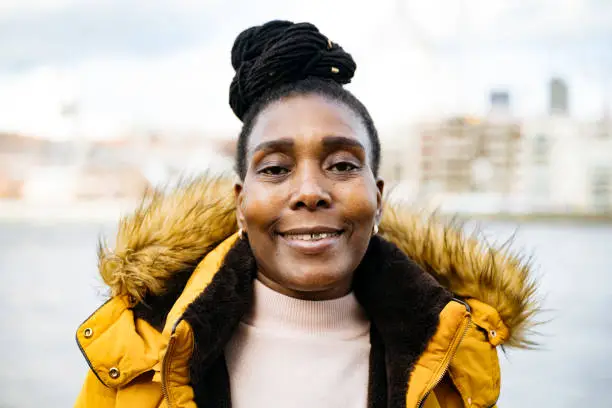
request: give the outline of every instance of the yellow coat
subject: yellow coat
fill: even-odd
[[[196,351],[194,327],[184,315],[211,283],[222,266],[227,253],[236,246],[236,229],[232,193],[232,179],[204,177],[166,194],[157,193],[146,199],[135,213],[121,221],[114,251],[100,245],[99,264],[101,275],[111,290],[111,298],[77,329],[77,342],[90,368],[75,407],[195,407],[189,364]],[[402,405],[411,408],[494,407],[500,393],[500,377],[497,346],[528,347],[532,345],[528,337],[538,305],[535,300],[535,288],[528,266],[505,249],[495,250],[472,238],[464,237],[461,232],[432,219],[426,220],[404,208],[387,204],[379,234],[394,244],[458,298],[446,303],[437,316],[438,323],[412,367]],[[176,295],[168,307],[167,316],[159,327],[139,315],[137,305],[170,291],[168,281],[182,273],[188,276],[187,282]]]

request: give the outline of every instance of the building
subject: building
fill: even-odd
[[[552,78],[549,84],[549,114],[541,117],[526,119],[523,127],[524,133],[519,182],[519,189],[526,211],[530,212],[598,214],[612,214],[612,123],[607,112],[598,121],[581,121],[569,116],[569,95],[567,83],[559,78]]]
[[[549,84],[549,115],[558,115],[565,116],[569,115],[569,102],[568,87],[564,80],[557,78],[552,78]]]
[[[552,115],[544,117],[526,120],[523,127],[524,135],[521,162],[520,193],[529,212],[608,214],[612,212],[612,123],[605,119],[593,122],[581,122],[566,116]]]
[[[80,170],[74,181],[73,193],[74,197],[77,201],[106,199],[107,200],[138,200],[152,187],[139,167],[129,165],[110,168],[106,166],[98,166],[88,165]]]
[[[421,154],[418,134],[414,126],[405,125],[394,128],[379,129],[379,133],[381,142],[381,162],[379,171],[379,175],[385,182],[385,192],[392,193],[395,198],[405,201],[413,201],[416,197],[418,190]]]
[[[0,164],[0,199],[17,199],[22,196],[23,180],[18,178],[11,172],[5,169]]]
[[[421,148],[420,175],[420,196],[425,197],[437,194],[442,194],[455,196],[468,194],[493,195],[501,198],[510,196],[515,192],[521,134],[520,126],[516,123],[498,123],[476,118],[462,117],[422,126],[420,134]]]
[[[490,96],[490,114],[494,114],[509,115],[511,110],[510,99],[510,95],[508,91],[499,89],[491,91]]]

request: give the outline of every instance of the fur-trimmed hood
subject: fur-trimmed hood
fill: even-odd
[[[128,295],[139,301],[151,295],[160,296],[169,290],[174,277],[191,272],[207,253],[237,230],[233,189],[234,179],[230,177],[216,177],[205,175],[181,184],[167,191],[148,194],[133,214],[125,217],[120,221],[114,249],[110,249],[101,241],[99,249],[99,270],[104,281],[110,288],[112,295]],[[412,211],[408,206],[386,201],[379,235],[395,244],[410,258],[457,296],[476,299],[495,308],[510,333],[505,346],[528,347],[535,345],[529,335],[535,324],[535,316],[539,310],[536,288],[529,262],[511,251],[508,244],[495,248],[474,236],[467,236],[459,228],[432,216],[426,217],[421,213]]]

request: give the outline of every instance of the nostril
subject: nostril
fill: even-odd
[[[326,207],[328,206],[328,202],[325,200],[322,199],[317,202],[317,207]]]
[[[301,209],[303,208],[311,210],[326,208],[330,207],[331,203],[331,199],[326,193],[318,191],[299,191],[290,201],[290,205],[292,209]]]

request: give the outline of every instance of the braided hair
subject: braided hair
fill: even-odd
[[[371,142],[373,155],[371,167],[376,177],[380,161],[380,144],[377,131],[369,112],[359,100],[342,86],[350,82],[356,69],[356,65],[350,54],[343,50],[339,45],[328,40],[313,24],[275,20],[262,25],[249,28],[239,34],[233,45],[231,59],[235,74],[230,86],[229,104],[236,115],[243,123],[237,144],[236,163],[236,171],[241,180],[245,178],[247,166],[246,155],[248,140],[256,119],[260,112],[271,103],[290,96],[317,94],[344,104],[355,112],[362,120]]]

